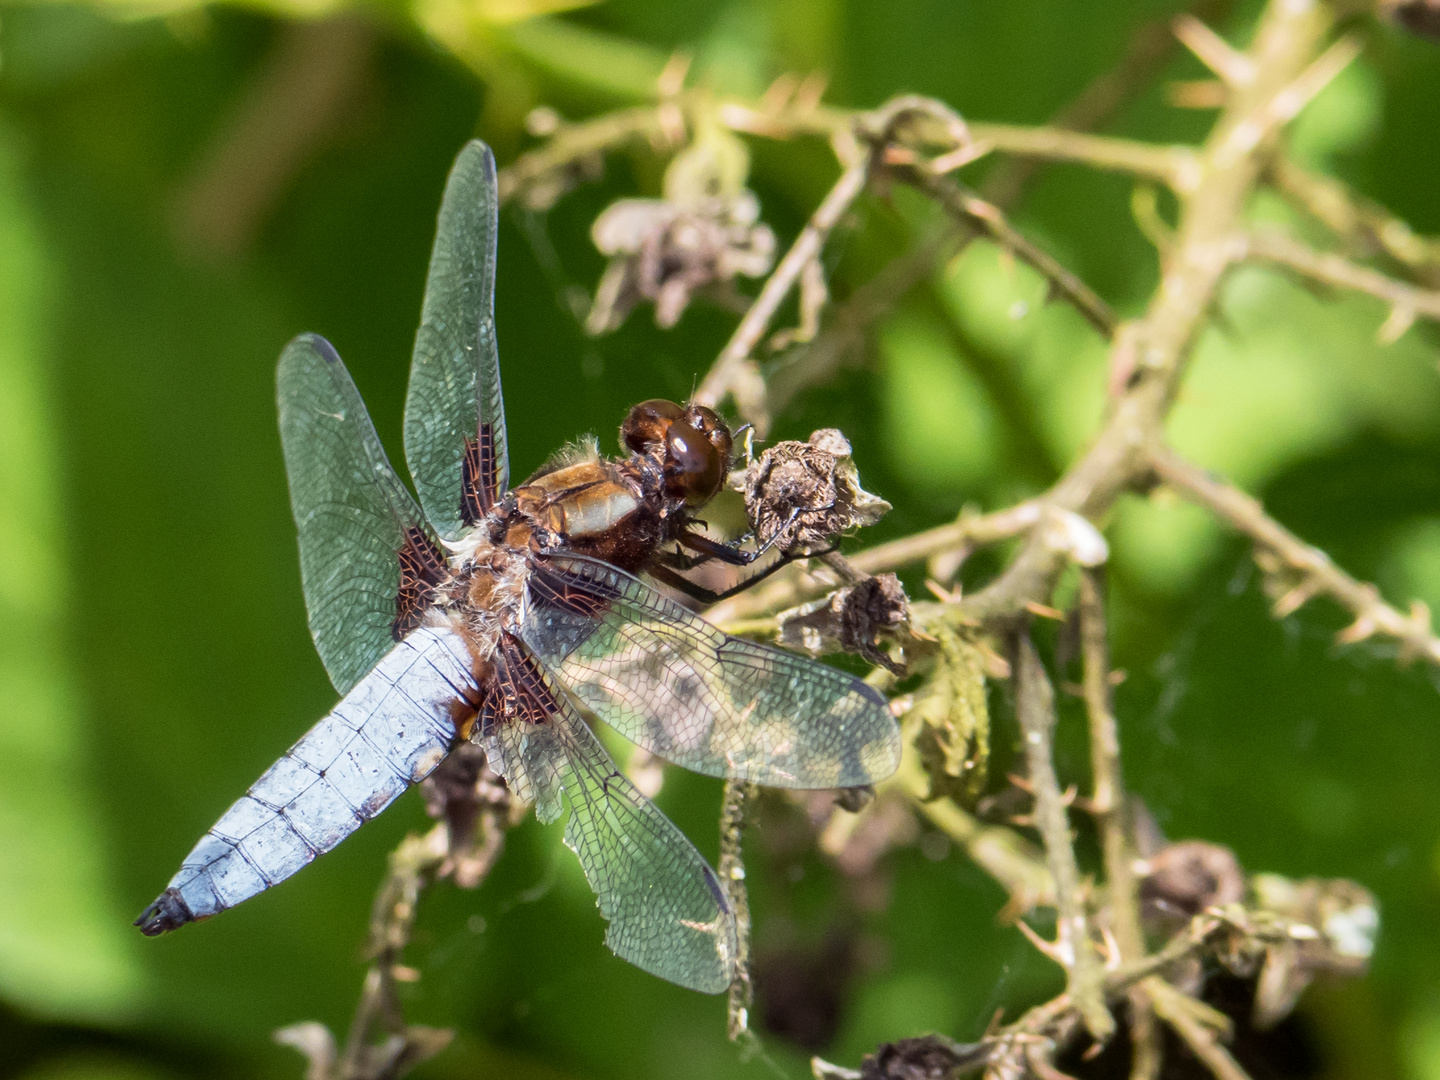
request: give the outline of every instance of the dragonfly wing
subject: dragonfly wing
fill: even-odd
[[[498,213],[498,193],[494,157],[484,142],[470,141],[461,152],[449,176],[441,207],[408,388],[404,433],[407,461],[428,519],[442,538],[454,541],[493,507],[508,487],[508,457],[493,309]]]
[[[417,620],[426,603],[426,589],[444,572],[443,560],[423,526],[420,510],[389,463],[360,396],[339,356],[324,338],[309,334],[297,337],[284,349],[276,372],[279,419],[293,511],[297,526],[303,586],[312,638],[338,692],[346,694]]]
[[[698,991],[717,994],[729,987],[737,948],[735,919],[713,870],[681,831],[623,775],[580,715],[552,682],[531,668],[528,694],[544,696],[548,719],[541,723],[512,722],[496,724],[484,741],[489,759],[520,797],[533,801],[541,821],[555,821],[568,805],[565,843],[576,853],[607,923],[606,942],[616,955],[657,976]]]
[[[587,709],[626,737],[663,758],[699,772],[791,788],[850,787],[873,783],[893,773],[900,760],[900,733],[883,697],[859,679],[813,660],[727,635],[633,576],[597,560],[563,554],[538,560],[529,580],[529,602],[521,635],[534,653]]]
[[[462,639],[446,629],[421,628],[395,646],[328,716],[312,728],[235,803],[196,845],[164,892],[135,922],[149,936],[216,914],[280,882],[332,848],[391,803],[408,786],[424,778],[445,757],[456,735],[456,719],[473,710],[474,686],[469,653]]]

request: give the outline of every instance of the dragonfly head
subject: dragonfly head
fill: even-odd
[[[722,419],[707,407],[694,404],[684,407],[663,399],[651,399],[631,408],[621,429],[621,440],[632,452],[650,457],[662,465],[667,496],[684,500],[688,506],[697,507],[709,501],[722,487],[728,471],[732,444],[731,433]]]

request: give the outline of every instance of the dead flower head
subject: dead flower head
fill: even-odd
[[[838,429],[822,429],[813,433],[807,442],[787,441],[774,444],[744,470],[732,475],[731,485],[743,493],[748,518],[761,545],[773,543],[783,552],[809,551],[823,548],[834,536],[856,527],[872,525],[891,509],[889,502],[861,489],[849,442]]]
[[[1144,874],[1140,883],[1140,896],[1145,920],[1156,928],[1173,929],[1206,909],[1239,902],[1244,898],[1247,886],[1246,876],[1236,856],[1228,847],[1203,841],[1191,840],[1169,844],[1145,861]]]
[[[786,645],[816,656],[842,651],[857,654],[872,664],[883,666],[898,674],[904,671],[903,665],[896,665],[879,646],[880,634],[897,632],[908,620],[908,601],[902,585],[893,573],[872,577],[838,590],[824,599],[800,606],[780,615],[780,641]]]
[[[1273,874],[1256,874],[1251,885],[1258,911],[1280,919],[1289,932],[1266,946],[1256,990],[1252,1022],[1261,1030],[1273,1026],[1292,1011],[1299,997],[1316,975],[1326,971],[1351,976],[1365,973],[1379,926],[1378,904],[1368,889],[1346,879],[1311,879],[1294,880]]]
[[[759,202],[744,184],[748,169],[748,152],[734,135],[717,130],[698,135],[692,146],[674,158],[666,172],[663,199],[621,199],[607,208],[595,221],[591,234],[596,247],[609,258],[585,326],[593,336],[617,329],[637,304],[646,299],[654,304],[656,325],[667,329],[674,326],[697,292],[732,289],[735,277],[760,277],[771,268],[776,248],[775,233],[759,219]]]
[[[489,767],[483,749],[463,740],[421,785],[428,815],[447,825],[448,856],[440,875],[450,877],[462,888],[472,888],[481,881],[503,847],[504,829],[512,808],[512,799],[503,779]]]

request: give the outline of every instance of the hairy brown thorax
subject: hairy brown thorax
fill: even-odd
[[[691,520],[691,512],[709,501],[722,487],[729,470],[732,441],[728,426],[710,409],[651,399],[631,409],[619,433],[629,456],[614,460],[601,457],[593,440],[583,441],[557,454],[524,483],[490,506],[478,497],[467,497],[462,509],[475,528],[447,553],[421,530],[411,529],[400,557],[401,578],[393,631],[397,640],[428,619],[459,631],[469,645],[479,698],[468,702],[468,715],[456,726],[468,737],[478,724],[481,734],[507,720],[537,723],[549,715],[545,685],[518,640],[527,584],[537,563],[554,551],[586,556],[635,573],[645,568],[660,545],[676,538]],[[467,470],[477,476],[484,472],[484,446],[467,447]]]

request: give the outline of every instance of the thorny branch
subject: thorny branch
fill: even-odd
[[[903,255],[896,258],[831,310],[826,325],[811,343],[774,366],[767,376],[767,399],[772,415],[782,414],[792,399],[808,386],[827,382],[850,355],[860,352],[867,329],[893,310],[897,303],[944,262],[981,234],[979,229],[966,220],[954,220],[948,229],[934,228]],[[1143,23],[1132,36],[1118,65],[1094,79],[1076,99],[1056,113],[1047,126],[1077,132],[1098,130],[1157,75],[1177,45],[1165,20]],[[979,196],[1002,212],[1019,201],[1031,180],[1047,164],[1042,158],[1013,155],[993,165],[980,187]],[[1196,13],[1217,17],[1230,7],[1229,0],[1204,0],[1194,8]]]
[[[1080,881],[1065,802],[1054,770],[1053,739],[1056,724],[1053,691],[1039,656],[1026,632],[1015,636],[1011,655],[1016,710],[1027,759],[1030,789],[1035,801],[1034,819],[1045,846],[1046,858],[1056,889],[1057,941],[1046,951],[1066,969],[1068,991],[1093,1038],[1102,1043],[1113,1033],[1115,1024],[1100,994],[1102,970],[1091,942],[1089,926],[1081,896]]]
[[[1375,585],[1355,579],[1334,564],[1325,552],[1303,541],[1266,514],[1259,501],[1161,446],[1151,453],[1156,476],[1186,498],[1206,508],[1256,542],[1255,559],[1270,580],[1274,612],[1278,618],[1290,615],[1313,597],[1326,596],[1343,606],[1355,619],[1337,638],[1344,645],[1378,636],[1398,642],[1401,660],[1419,658],[1440,666],[1440,639],[1432,632],[1429,608],[1417,600],[1407,616],[1384,601]]]
[[[1440,320],[1440,291],[1421,288],[1399,281],[1373,269],[1359,265],[1337,254],[1318,252],[1280,233],[1266,231],[1253,234],[1242,242],[1244,253],[1252,258],[1287,268],[1318,282],[1367,294],[1384,301],[1391,306],[1393,325],[1388,324],[1382,336],[1392,341],[1405,331],[1419,314],[1433,320]]]
[[[764,409],[765,389],[758,367],[751,354],[784,300],[802,273],[817,257],[827,236],[864,188],[870,171],[870,157],[861,154],[844,172],[765,284],[707,375],[695,392],[694,400],[714,407],[726,395],[733,396],[740,411],[754,421],[761,421],[767,416]]]
[[[1113,687],[1109,659],[1108,630],[1105,611],[1103,574],[1099,568],[1081,570],[1077,607],[1083,668],[1082,691],[1088,719],[1093,783],[1090,807],[1100,831],[1107,908],[1119,960],[1123,963],[1145,956],[1145,944],[1134,867],[1135,852],[1128,831],[1129,816],[1120,757],[1120,744],[1113,704]],[[1131,1080],[1148,1080],[1158,1075],[1161,1064],[1161,1047],[1147,996],[1133,991],[1129,998],[1129,1030],[1134,1047]]]
[[[1111,307],[1077,276],[1067,269],[1048,253],[1027,239],[1007,221],[997,206],[982,199],[951,180],[912,167],[905,170],[905,178],[935,199],[937,203],[956,218],[971,224],[1038,271],[1049,283],[1054,293],[1070,302],[1103,337],[1110,337],[1115,331],[1118,320]]]
[[[736,918],[738,946],[734,975],[728,992],[727,1011],[727,1033],[733,1041],[747,1036],[754,1039],[749,1027],[749,1011],[752,1005],[753,989],[750,967],[750,916],[742,850],[742,841],[746,807],[754,792],[754,785],[730,778],[725,785],[720,816],[720,854],[717,865],[717,872]]]
[[[1327,227],[1351,250],[1361,256],[1382,253],[1392,259],[1417,281],[1433,286],[1440,285],[1440,240],[1417,235],[1409,225],[1380,206],[1350,190],[1344,183],[1334,178],[1309,172],[1284,156],[1271,163],[1269,177],[1281,194]]]
[[[1228,1032],[1228,1018],[1201,1005],[1158,976],[1149,976],[1139,984],[1156,1015],[1168,1023],[1218,1080],[1249,1080],[1248,1075],[1220,1042],[1221,1035]]]
[[[1125,794],[1113,702],[1101,568],[1107,553],[1098,529],[1119,497],[1162,481],[1251,537],[1281,618],[1315,596],[1329,596],[1355,617],[1342,642],[1381,635],[1399,642],[1402,654],[1440,664],[1440,643],[1421,604],[1406,616],[1265,514],[1258,502],[1181,458],[1164,444],[1163,425],[1227,272],[1242,260],[1264,260],[1325,283],[1374,295],[1393,309],[1382,335],[1399,336],[1417,315],[1440,317],[1440,241],[1418,236],[1389,212],[1285,157],[1280,131],[1358,53],[1357,37],[1334,38],[1338,12],[1322,0],[1269,0],[1247,49],[1236,49],[1192,15],[1175,20],[1173,32],[1217,77],[1178,95],[1221,108],[1208,138],[1199,147],[1157,145],[1074,130],[1096,123],[1130,81],[1145,82],[1165,51],[1153,32],[1140,42],[1082,115],[1039,127],[966,122],[937,100],[905,96],[867,113],[826,107],[812,83],[781,82],[759,101],[741,101],[667,84],[653,102],[554,129],[553,136],[500,173],[501,198],[548,205],[604,154],[642,140],[664,153],[683,146],[704,123],[763,139],[828,139],[841,175],[762,287],[701,384],[696,399],[714,405],[728,397],[743,416],[762,427],[804,386],[824,378],[844,352],[943,256],[980,234],[1029,264],[1109,342],[1112,396],[1101,433],[1050,489],[1033,498],[834,559],[793,566],[707,612],[721,626],[775,629],[777,613],[862,578],[928,560],[939,603],[910,605],[918,642],[940,627],[966,631],[980,647],[1009,642],[1009,664],[992,651],[990,678],[1010,678],[1025,746],[1033,821],[1044,848],[1016,828],[989,823],[948,797],[936,797],[905,722],[907,745],[900,770],[880,794],[896,791],[1008,890],[1012,918],[1044,906],[1057,910],[1058,941],[1041,945],[1067,969],[1067,990],[986,1037],[982,1058],[991,1076],[1057,1075],[1053,1057],[1087,1030],[1098,1041],[1113,1031],[1112,1006],[1128,1005],[1134,1080],[1153,1080],[1161,1067],[1155,1018],[1166,1022],[1219,1080],[1242,1080],[1244,1071],[1223,1045],[1226,1024],[1174,974],[1206,957],[1249,974],[1324,937],[1316,919],[1206,895],[1194,896],[1189,923],[1167,925],[1168,943],[1152,953],[1146,940],[1164,937],[1138,902],[1146,877]],[[1142,314],[1125,323],[1079,278],[1009,224],[1002,212],[1036,162],[1069,161],[1170,188],[1179,203],[1179,219],[1161,252],[1161,279]],[[887,180],[903,182],[930,196],[953,220],[949,230],[928,238],[827,314],[820,337],[800,359],[807,369],[764,372],[755,353],[798,284],[804,325],[827,294],[818,263],[829,236],[868,189]],[[1102,840],[1103,885],[1083,882],[1071,838],[1069,804],[1054,770],[1052,684],[1027,629],[1034,613],[1047,614],[1062,573],[1080,566],[1078,608],[1084,703],[1091,737],[1092,811]],[[388,1074],[365,1055],[423,1030],[403,1027],[394,989],[418,891],[447,866],[438,829],[401,847],[377,906],[375,960],[343,1063],[331,1048],[316,1078],[353,1080]],[[1345,255],[1320,253],[1283,234],[1252,231],[1247,203],[1267,183],[1332,232]],[[1016,550],[999,576],[968,596],[942,588],[973,549],[1010,541]],[[730,784],[722,824],[722,878],[741,903],[739,841],[744,786]],[[987,154],[1007,156],[983,199],[951,175]],[[749,989],[742,964],[731,998],[732,1035],[746,1026]],[[1355,971],[1356,954],[1345,954],[1331,966]],[[1400,276],[1354,261],[1375,257]],[[816,1061],[816,1075],[851,1074]],[[291,1042],[315,1042],[292,1028]]]

